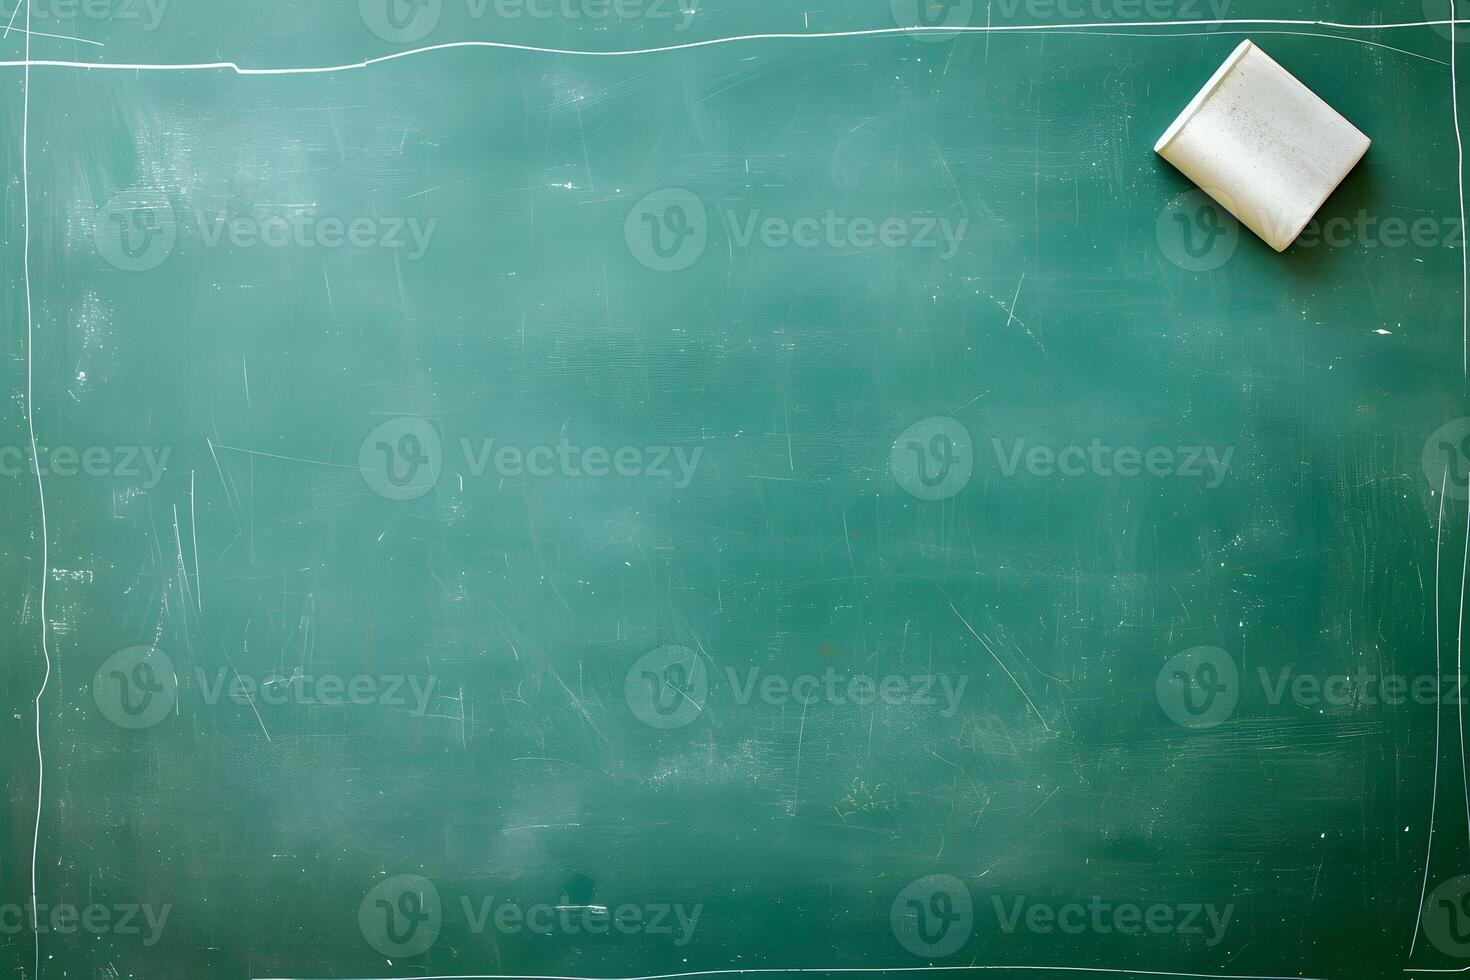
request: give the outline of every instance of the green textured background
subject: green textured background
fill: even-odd
[[[1448,673],[1456,652],[1465,501],[1449,499],[1439,576],[1434,573],[1439,493],[1420,461],[1431,432],[1464,414],[1459,239],[1425,248],[1361,240],[1276,254],[1246,233],[1216,268],[1191,272],[1170,261],[1170,205],[1190,184],[1151,152],[1153,140],[1243,35],[1199,28],[751,42],[603,60],[488,49],[442,51],[330,75],[32,70],[28,156],[35,348],[27,350],[22,284],[21,69],[2,67],[5,446],[23,447],[29,406],[41,446],[169,448],[164,479],[47,476],[51,680],[41,708],[46,771],[36,885],[42,902],[170,904],[164,937],[43,935],[42,978],[356,977],[479,974],[622,976],[731,967],[923,967],[889,927],[894,897],[916,877],[952,874],[975,896],[974,933],[939,962],[1321,977],[1393,977],[1405,966],[1462,966],[1421,937],[1410,961],[1436,767],[1434,706],[1272,704],[1248,685],[1231,719],[1206,731],[1180,728],[1162,712],[1154,682],[1167,659],[1198,644],[1223,648],[1243,671],[1433,673],[1437,605]],[[1459,221],[1447,39],[1428,27],[1353,35],[1394,49],[1277,27],[1248,34],[1375,140],[1323,215]],[[33,18],[32,29],[106,42],[103,48],[33,37],[33,57],[127,63],[338,64],[403,49],[370,33],[354,3],[174,3],[156,26],[89,16]],[[0,902],[27,902],[37,773],[31,701],[41,681],[41,530],[34,478],[3,476],[3,753],[10,805],[0,811]],[[209,247],[189,221],[157,269],[121,272],[95,246],[99,207],[143,189],[175,208],[438,219],[428,250]],[[428,494],[385,500],[359,473],[358,446],[376,424],[405,413],[428,419],[444,441],[701,448],[695,479],[475,476],[452,450]],[[633,202],[662,188],[688,188],[709,213],[969,219],[959,250],[741,246],[713,219],[703,255],[680,272],[647,269],[624,242]],[[611,51],[741,34],[892,27],[887,0],[815,4],[711,0],[692,21],[473,18],[452,0],[423,44],[471,38]],[[724,669],[819,673],[827,669],[969,677],[958,713],[911,706],[735,704]],[[473,933],[459,898],[704,905],[694,938]],[[1033,900],[1235,904],[1228,936],[1000,934],[991,903]],[[1115,445],[1234,447],[1227,479],[1004,474],[991,441],[1083,446],[1095,437]],[[433,677],[427,713],[380,705],[205,703],[195,670]],[[93,703],[93,674],[115,650],[155,642],[179,671],[177,711],[140,732],[112,726]],[[660,732],[638,721],[623,694],[630,664],[666,643],[699,650],[711,677],[707,703],[691,725]],[[428,952],[389,963],[360,933],[357,906],[377,881],[406,873],[431,879],[447,909]],[[952,417],[974,438],[974,476],[947,500],[912,497],[890,473],[890,445],[915,421]],[[1430,888],[1468,869],[1456,711],[1445,710]],[[1443,9],[1239,1],[1225,16],[1414,22]],[[0,971],[32,976],[32,936],[0,930]]]

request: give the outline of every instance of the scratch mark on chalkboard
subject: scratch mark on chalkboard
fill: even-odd
[[[587,144],[587,139],[580,105],[576,109],[581,144],[584,157],[584,166],[586,171],[590,191],[594,194],[596,193],[595,181],[592,174]]]
[[[237,532],[243,530],[239,515],[243,508],[241,507],[230,483],[226,478],[215,451],[215,445],[207,435],[206,442],[216,465],[218,475],[224,488],[232,517],[236,524]]]
[[[946,601],[954,613],[966,628],[983,646],[1005,673],[1041,722],[1045,730],[1052,731],[1044,718],[1030,697],[1012,673],[989,645],[957,609],[946,593]]]
[[[851,533],[848,528],[847,515],[844,507],[842,512],[844,539],[846,546],[851,571],[855,578],[857,574],[851,546]]]
[[[1450,77],[1452,120],[1457,149],[1457,167],[1456,171],[1459,206],[1460,229],[1465,228],[1466,214],[1463,173],[1464,169],[1464,151],[1459,118],[1456,58],[1458,40],[1455,36],[1455,28],[1451,27],[1449,32],[1451,40],[1449,73]],[[1466,244],[1462,233],[1460,247],[1462,262],[1462,373],[1470,377],[1470,253],[1466,253]],[[1454,0],[1450,0],[1451,21],[1456,21]],[[1467,816],[1470,816],[1470,798],[1467,798]]]
[[[216,448],[247,454],[253,457],[257,456],[287,461],[352,470],[357,470],[358,467],[321,460],[316,460],[272,453],[228,445],[221,443]]]
[[[795,764],[795,780],[791,811],[792,817],[796,815],[801,773],[801,766],[805,721],[808,708],[812,699],[808,698],[803,701],[803,707],[799,729],[797,749]]]
[[[191,604],[189,600],[192,596],[186,563],[183,555],[177,505],[172,505],[172,512],[176,543],[176,560],[175,567],[178,574],[179,587],[181,602],[181,612],[184,617],[184,627],[187,642],[187,612]]]
[[[971,399],[963,405],[949,413],[951,415],[955,415],[969,407],[988,395],[991,389],[988,389]]]
[[[508,833],[525,830],[551,829],[572,828],[580,827],[581,823],[538,824],[504,828],[501,832]]]
[[[202,572],[200,567],[198,546],[197,525],[195,506],[195,471],[191,469],[190,480],[190,513],[191,529],[195,566],[195,597],[197,610],[202,612]]]
[[[986,28],[990,27],[992,22],[992,0],[987,0],[986,17]],[[990,47],[990,32],[986,31],[986,42],[984,52],[984,63],[988,66],[988,62]]]
[[[31,31],[26,31],[16,28],[8,27],[0,38],[7,37],[12,30],[16,33],[29,36],[50,38],[85,44],[98,47],[104,47],[103,42],[65,35]],[[12,13],[11,20],[12,25],[16,13],[20,8],[19,3]]]
[[[1435,698],[1435,745],[1429,826],[1423,877],[1421,884],[1421,898],[1417,908],[1416,920],[1412,936],[1409,957],[1413,956],[1421,924],[1434,835],[1439,768],[1441,751],[1440,747],[1442,698]],[[1435,574],[1435,678],[1442,678],[1441,661],[1440,574],[1440,558],[1442,542],[1442,531],[1448,466],[1442,475],[1438,523],[1436,529]]]
[[[254,691],[246,687],[232,661],[226,652],[225,657],[236,677],[237,684],[239,684],[247,702],[248,703],[268,741],[271,741],[271,737],[255,704]]]
[[[337,319],[334,300],[327,271],[325,266],[323,266],[323,272],[324,284],[330,312],[333,322]]]
[[[1042,800],[1040,804],[1029,813],[1026,819],[1028,821],[1040,811],[1056,794],[1060,788],[1059,784]]]
[[[425,197],[438,190],[459,185],[497,175],[498,171],[487,171],[487,172],[466,177],[428,187],[420,191],[414,192],[397,199],[399,203],[420,197]]]
[[[794,473],[794,459],[793,455],[789,421],[789,411],[786,393],[782,390],[783,414],[789,469]]]
[[[1459,622],[1457,636],[1457,678],[1463,678],[1463,631],[1465,598],[1466,572],[1470,570],[1470,506],[1467,507],[1466,536],[1462,561],[1462,578],[1459,599]],[[1470,834],[1470,781],[1465,780],[1466,766],[1464,732],[1464,698],[1457,698],[1457,703],[1462,772],[1462,784],[1464,788],[1467,823],[1467,834]]]
[[[582,701],[573,693],[550,663],[546,663],[546,668],[556,680],[571,700],[573,705],[592,729],[604,742],[609,741],[597,726],[586,709]]]
[[[506,628],[505,622],[507,618],[504,612],[494,600],[490,600],[490,605],[497,615],[496,624],[499,628],[502,635],[511,649],[513,656],[516,661],[520,660],[518,649],[514,640]]]

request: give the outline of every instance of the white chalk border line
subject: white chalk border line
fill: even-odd
[[[29,31],[31,7],[26,1],[26,28],[6,27],[3,37],[14,31],[25,36],[25,59],[0,61],[0,68],[23,68],[22,172],[23,206],[23,273],[27,320],[27,418],[33,450],[35,442],[31,383],[33,326],[30,303],[28,144],[29,75],[32,67],[145,72],[172,71],[230,71],[240,76],[334,74],[446,50],[480,48],[577,57],[608,58],[650,55],[755,41],[798,41],[895,35],[1056,32],[1106,35],[1122,28],[1157,30],[1175,27],[1295,27],[1358,31],[1376,31],[1470,24],[1470,19],[1456,18],[1452,0],[1450,19],[1375,24],[1296,19],[1228,19],[1058,24],[883,28],[825,32],[746,34],[637,49],[591,50],[558,48],[497,41],[459,41],[423,46],[342,65],[286,68],[250,68],[231,61],[182,64],[112,63],[30,58],[31,36],[53,37]],[[477,974],[376,978],[372,980],[681,980],[685,978],[781,974],[904,973],[938,971],[979,971],[1056,972],[1229,980],[1315,980],[1319,978],[1176,972],[1100,967],[972,964],[968,966],[935,966],[879,968],[764,968],[711,970],[617,978]],[[36,741],[39,775],[36,825],[33,840],[31,885],[37,980],[40,974],[40,939],[35,917],[36,865],[41,818],[44,763],[41,752],[40,701],[50,674],[44,589],[50,570],[43,567],[40,615],[42,652],[46,660],[46,676],[36,696]],[[1462,329],[1466,375],[1470,374],[1470,258],[1462,249]],[[1450,67],[1453,121],[1461,161],[1457,177],[1464,225],[1463,150],[1458,115],[1454,30],[1452,26]],[[38,472],[37,485],[41,508],[43,566],[48,565],[49,540],[46,526],[44,485]],[[1470,972],[1469,966],[1449,969],[1404,968],[1404,972],[1449,973]],[[1424,55],[1389,48],[1405,55],[1444,64]],[[1338,35],[1310,33],[1305,36],[1349,40]],[[1161,33],[1160,37],[1196,35]],[[82,39],[65,38],[75,42],[96,44]]]
[[[1246,26],[1318,27],[1354,31],[1396,30],[1470,23],[1470,19],[1451,19],[1377,24],[1295,19],[1207,19],[1195,20],[935,27],[902,27],[823,32],[763,33],[731,36],[636,49],[593,50],[560,48],[495,41],[457,41],[417,47],[356,62],[330,66],[272,68],[249,68],[232,61],[176,64],[115,63],[49,59],[0,60],[0,67],[40,67],[140,71],[183,71],[228,70],[243,76],[264,75],[328,74],[361,69],[380,64],[439,51],[467,48],[485,48],[579,57],[608,58],[650,55],[756,41],[802,41],[897,35],[937,34],[946,35],[1059,31],[1100,32],[1122,28],[1146,28]]]
[[[528,975],[435,975],[398,978],[363,978],[363,980],[681,980],[685,978],[793,974],[875,974],[952,971],[1048,971],[1119,975],[1135,975],[1180,978],[1202,978],[1206,980],[1322,980],[1318,978],[1298,976],[1290,977],[1153,971],[1138,969],[1068,966],[1047,966],[970,965],[954,966],[791,968],[737,968],[613,978]],[[309,978],[260,978],[260,980],[309,980]]]

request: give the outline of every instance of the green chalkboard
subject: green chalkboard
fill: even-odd
[[[1447,4],[1228,0],[771,3],[767,0],[383,0],[257,3],[29,0],[0,48],[4,341],[1,717],[9,804],[0,815],[0,972],[39,978],[639,977],[721,971],[985,969],[984,974],[1382,978],[1470,964],[1470,845],[1460,685],[1470,449],[1451,40]],[[1373,138],[1373,147],[1294,248],[1278,255],[1223,215],[1150,148],[1230,49],[1247,35]]]

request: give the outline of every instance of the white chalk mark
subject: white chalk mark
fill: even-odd
[[[796,815],[799,793],[802,751],[803,747],[805,719],[812,698],[808,698],[803,701],[803,709],[799,728],[792,806],[792,818]]]
[[[35,962],[34,978],[40,978],[41,946],[37,907],[37,874],[39,839],[43,810],[45,773],[42,740],[41,703],[48,686],[51,670],[48,641],[47,585],[49,578],[49,535],[44,484],[41,474],[42,466],[35,467],[39,507],[42,555],[39,601],[40,641],[45,664],[43,678],[34,700],[38,783],[30,873],[32,922]],[[32,460],[38,460],[34,410],[34,326],[30,263],[31,241],[29,215],[28,127],[30,98],[30,34],[31,6],[28,0],[24,0],[26,8],[24,57],[27,64],[22,77],[23,103],[21,141],[21,157],[23,261],[23,286],[26,321],[26,414]]]
[[[899,35],[990,33],[1106,30],[1121,28],[1154,29],[1176,27],[1204,27],[1232,25],[1318,27],[1339,30],[1380,31],[1460,24],[1470,24],[1470,20],[1433,20],[1377,24],[1298,19],[1256,19],[1252,18],[1058,24],[880,28],[812,33],[764,33],[730,36],[644,48],[599,51],[561,48],[494,41],[455,41],[414,48],[357,62],[336,65],[282,68],[249,68],[230,61],[172,64],[86,62],[51,59],[0,60],[0,67],[45,67],[132,71],[185,71],[228,70],[240,75],[330,74],[355,70],[438,51],[473,48],[484,48],[592,58],[626,57],[666,53],[754,41],[802,41]]]
[[[102,42],[65,35],[22,30],[13,27],[15,17],[20,8],[19,3],[12,13],[10,21],[0,39],[8,38],[8,34],[12,32],[29,36],[50,38],[101,47],[105,46]]]
[[[246,692],[245,694],[246,700],[255,715],[264,735],[269,743],[272,739],[255,704],[255,698],[254,693],[247,688],[239,674],[238,670],[230,661],[230,666],[236,677],[237,683],[241,685],[241,690]],[[229,662],[228,656],[226,656],[227,662]]]
[[[210,438],[206,436],[206,441],[216,466],[219,477],[226,494],[227,503],[230,507],[231,515],[237,525],[237,531],[242,530],[239,519],[238,511],[244,508],[239,508],[238,504],[233,495],[231,487],[224,474],[215,451],[215,447]]]
[[[319,460],[315,460],[271,453],[227,445],[222,444],[211,444],[213,448],[223,449],[255,456],[259,456],[273,459],[354,470],[359,467]]]
[[[1087,967],[1060,965],[972,965],[963,966],[864,967],[748,968],[719,969],[628,977],[592,977],[584,976],[475,974],[465,975],[439,975],[381,978],[381,980],[678,980],[701,977],[785,974],[887,974],[968,971],[1061,972],[1114,975],[1135,975],[1208,980],[1324,980],[1312,977],[1154,971],[1138,968]],[[1470,966],[1456,970],[1422,971],[1427,972],[1470,972]],[[308,980],[308,978],[260,978],[260,980]]]
[[[1015,319],[1014,312],[1019,296],[1019,295],[1026,273],[1024,269],[1013,295],[1012,302],[1007,310],[1008,314],[1008,318],[1006,326],[1008,328]]]
[[[1453,24],[1457,23],[1454,0],[1450,0],[1450,74],[1452,102],[1452,118],[1457,148],[1457,180],[1461,237],[1460,249],[1462,254],[1462,374],[1470,377],[1470,254],[1466,254],[1466,244],[1463,231],[1466,218],[1463,172],[1464,166],[1464,151],[1459,119],[1456,68],[1456,53],[1458,42]],[[1470,816],[1470,798],[1467,798],[1467,816]]]
[[[172,507],[173,527],[175,532],[176,546],[176,567],[179,583],[181,604],[181,608],[184,614],[184,627],[187,631],[187,616],[188,598],[191,592],[187,567],[183,553],[177,506],[175,503]]]
[[[1249,36],[1295,36],[1344,41],[1383,49],[1448,68],[1448,62],[1400,48],[1361,38],[1310,32],[1267,30],[1227,31],[1175,32],[1164,34],[1125,32],[1119,31],[1097,31],[1057,32],[1063,34],[1074,33],[1080,36],[1156,38]]]
[[[196,609],[202,613],[202,572],[200,568],[197,535],[197,525],[195,505],[195,471],[191,469],[190,482],[190,516],[195,566],[195,589]]]
[[[1420,901],[1408,956],[1413,957],[1421,924],[1423,907],[1426,893],[1436,815],[1437,789],[1440,758],[1440,726],[1442,697],[1435,697],[1435,744],[1429,828]],[[1442,477],[1439,514],[1436,533],[1435,602],[1435,675],[1437,684],[1442,685],[1440,633],[1440,560],[1445,495],[1448,470],[1447,466]]]
[[[794,472],[794,461],[789,423],[789,411],[787,397],[783,389],[782,395],[783,405],[783,415],[785,432],[786,444],[788,455],[788,467],[790,471]]]
[[[1047,353],[1044,345],[1025,322],[1016,317],[1014,313],[1018,300],[1020,291],[1026,275],[1026,270],[1023,270],[1014,293],[1012,301],[1009,307],[1001,307],[1006,309],[1008,316],[1006,327],[1009,328],[1012,322],[1021,323],[1024,331],[1037,345],[1042,352]]]
[[[607,737],[601,732],[586,709],[581,699],[576,696],[566,684],[554,667],[547,663],[547,669],[568,696],[574,706],[589,726],[604,742],[608,741]]]
[[[851,533],[848,528],[845,506],[842,510],[842,514],[844,538],[851,571],[855,578],[857,575],[851,545]]]
[[[1465,598],[1466,574],[1470,569],[1470,504],[1467,505],[1466,537],[1462,562],[1462,579],[1459,600],[1459,621],[1457,633],[1457,665],[1456,682],[1458,685],[1464,676],[1463,669],[1463,633]],[[1466,763],[1464,729],[1464,698],[1457,698],[1458,719],[1462,774],[1467,822],[1467,835],[1470,835],[1470,780],[1466,779]]]
[[[995,652],[958,610],[946,594],[945,598],[951,609],[966,628],[982,645],[1006,674],[1016,688],[1021,694],[1048,732],[1052,731],[1037,707],[1012,673]]]

